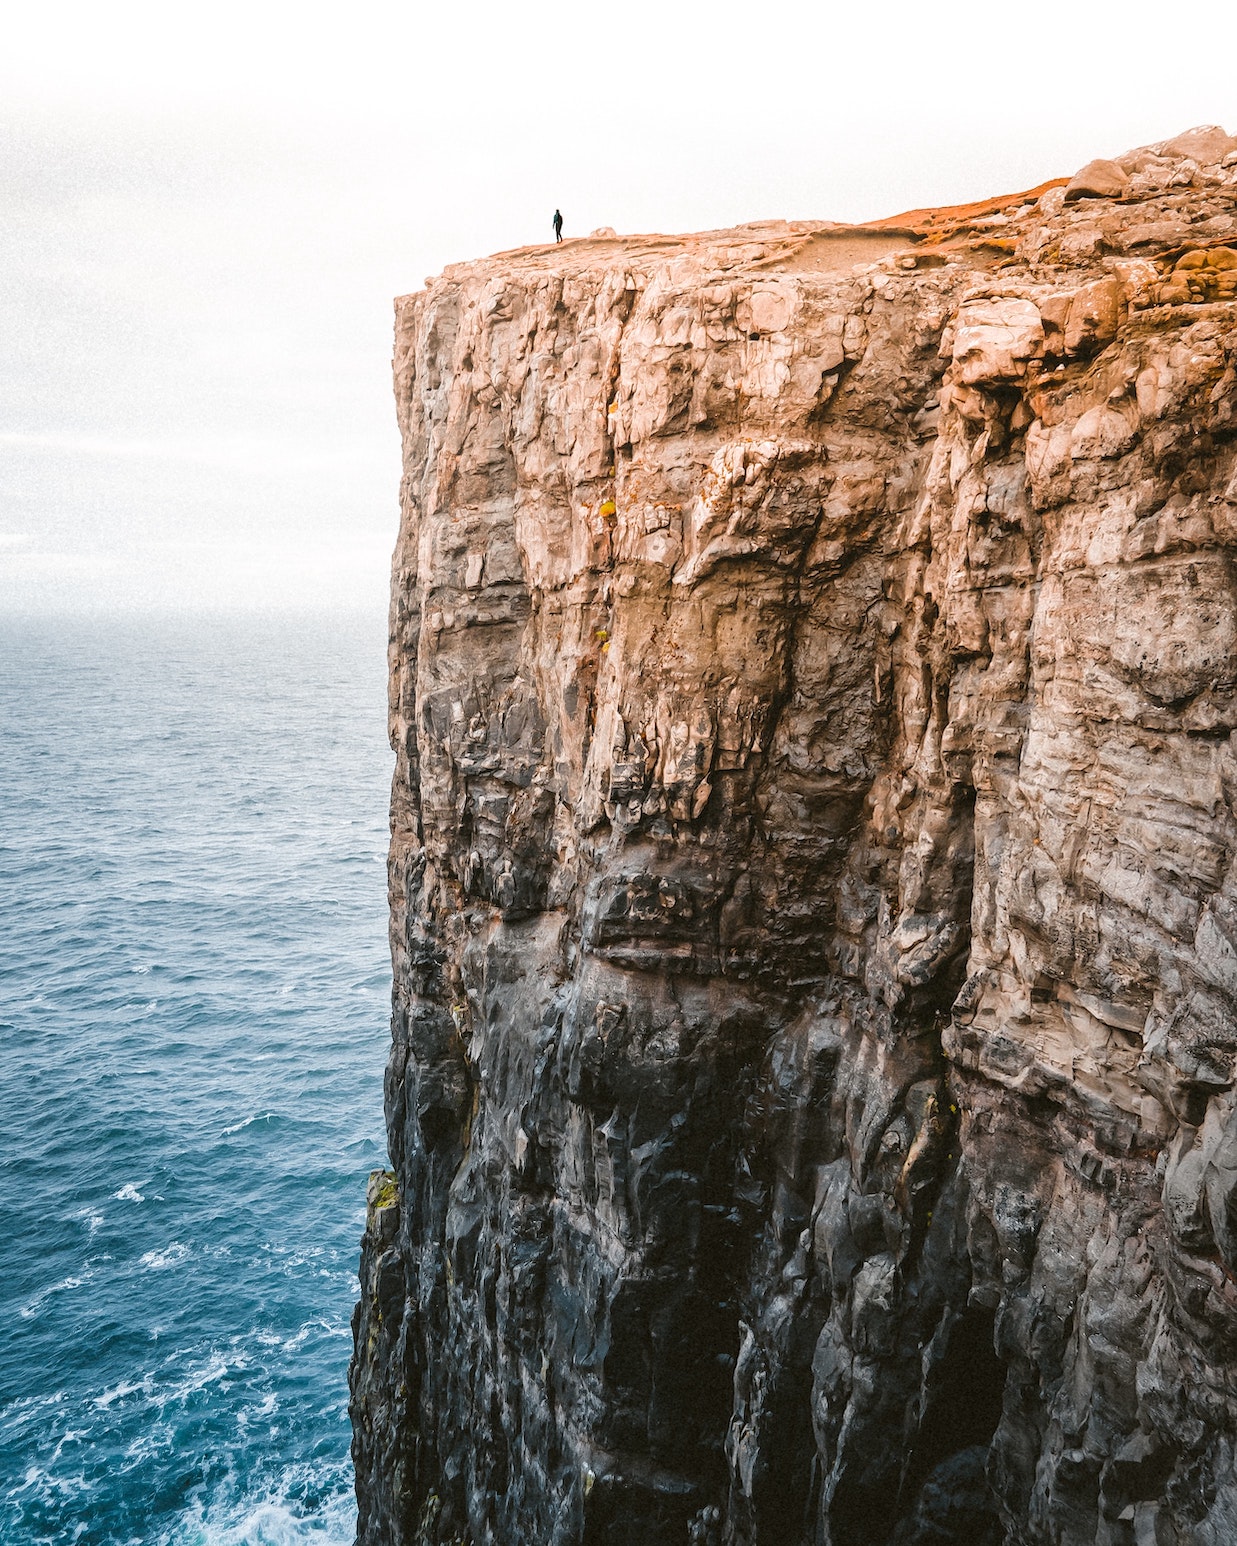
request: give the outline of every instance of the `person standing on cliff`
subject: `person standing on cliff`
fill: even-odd
[[[562,239],[562,232],[563,218],[560,211],[556,208],[552,222],[555,234],[556,243],[561,243]]]

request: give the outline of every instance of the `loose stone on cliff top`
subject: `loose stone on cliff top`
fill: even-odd
[[[1160,153],[1166,156],[1191,159],[1201,166],[1214,165],[1223,161],[1228,155],[1237,150],[1237,137],[1232,137],[1219,125],[1205,125],[1186,131],[1163,143],[1160,148]]]
[[[1117,162],[1098,158],[1088,163],[1076,173],[1067,186],[1064,197],[1067,202],[1089,197],[1112,198],[1122,197],[1128,185],[1128,176]]]

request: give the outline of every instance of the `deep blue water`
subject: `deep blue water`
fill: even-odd
[[[384,859],[390,755],[385,740],[383,619],[283,618],[244,621],[6,622],[0,630],[0,1541],[8,1543],[344,1543],[352,1540],[353,1506],[346,1400],[348,1334],[367,1170],[383,1161],[381,1090],[389,998]]]

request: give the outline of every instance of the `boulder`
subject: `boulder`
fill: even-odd
[[[1044,330],[1039,312],[1033,302],[1022,297],[965,303],[960,309],[954,338],[953,359],[961,382],[968,385],[1013,381],[1025,378],[1030,361],[1042,357],[1044,350]]]
[[[1175,158],[1188,158],[1203,166],[1219,164],[1230,153],[1237,150],[1237,137],[1230,136],[1225,129],[1217,125],[1205,125],[1188,130],[1163,143],[1160,153]]]
[[[1064,196],[1066,203],[1091,197],[1108,198],[1122,197],[1129,181],[1126,173],[1116,161],[1097,159],[1088,163],[1076,173],[1067,185]]]

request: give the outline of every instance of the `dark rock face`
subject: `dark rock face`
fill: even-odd
[[[1237,1017],[1237,304],[1229,278],[1237,176],[1224,135],[1207,131],[1211,166],[1167,145],[1122,158],[1122,202],[1063,190],[919,217],[907,230],[763,226],[693,238],[579,241],[450,270],[399,310],[395,377],[406,459],[391,631],[393,1042],[386,1089],[392,1171],[372,1178],[351,1389],[362,1546],[1000,1546],[1219,1546],[1237,1539]]]

